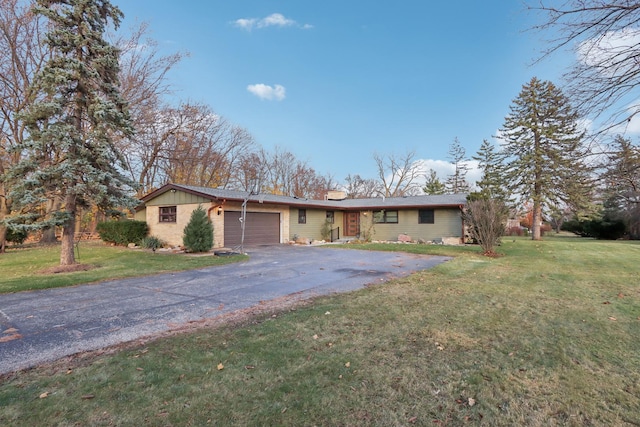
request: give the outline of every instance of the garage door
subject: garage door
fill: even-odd
[[[244,244],[249,245],[280,244],[280,213],[253,212],[246,212]],[[229,247],[237,246],[241,244],[241,234],[242,234],[240,218],[242,212],[228,211],[224,211],[224,246]]]

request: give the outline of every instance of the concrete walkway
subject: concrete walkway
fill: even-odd
[[[80,352],[102,348],[170,330],[178,325],[215,317],[280,297],[295,294],[301,298],[337,292],[346,292],[432,267],[449,259],[445,257],[411,255],[404,253],[351,250],[322,247],[305,247],[284,245],[247,249],[250,259],[246,262],[177,273],[103,282],[96,284],[46,290],[0,295],[0,374],[27,368]]]

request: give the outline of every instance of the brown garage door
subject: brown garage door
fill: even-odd
[[[253,212],[246,212],[244,243],[245,245],[280,244],[280,213]],[[241,223],[239,220],[242,212],[230,211],[224,211],[224,245],[227,247],[233,247],[241,244]]]

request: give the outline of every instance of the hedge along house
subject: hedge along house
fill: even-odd
[[[410,236],[411,240],[433,241],[440,240],[450,243],[462,243],[464,228],[461,213],[466,201],[466,195],[413,196],[396,198],[345,199],[343,192],[330,192],[324,200],[314,200],[268,194],[250,194],[246,192],[175,184],[167,184],[143,197],[135,218],[147,222],[151,234],[172,245],[182,245],[183,230],[189,221],[193,210],[201,206],[207,211],[214,227],[214,248],[226,247],[231,248],[241,245],[261,245],[286,243],[296,238],[312,240],[335,240],[339,238],[353,238],[392,241],[398,241],[400,236]],[[245,219],[241,222],[244,203],[246,207]],[[242,225],[244,221],[244,241],[242,241]]]

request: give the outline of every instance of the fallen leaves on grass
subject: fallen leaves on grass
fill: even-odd
[[[92,269],[97,268],[93,265],[89,264],[73,264],[71,265],[59,265],[54,267],[50,267],[42,270],[38,273],[45,275],[64,273],[68,273],[84,271],[88,271]]]

